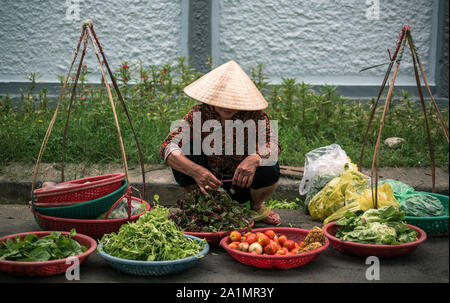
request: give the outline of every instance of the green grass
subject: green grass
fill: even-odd
[[[283,150],[279,160],[282,165],[303,166],[306,153],[316,148],[334,143],[339,144],[354,162],[358,163],[364,133],[374,99],[370,101],[350,101],[337,94],[335,87],[325,86],[318,91],[291,78],[284,78],[282,84],[271,86],[267,83],[261,65],[252,69],[251,76],[270,104],[267,111],[271,119],[278,120],[280,143]],[[171,122],[182,118],[196,102],[183,94],[183,88],[202,75],[184,63],[184,58],[180,58],[176,63],[159,66],[145,66],[141,63],[127,68],[121,65],[115,73],[128,108],[143,151],[145,162],[151,164],[162,163],[159,153],[160,145],[168,133]],[[93,71],[88,67],[83,70],[70,118],[65,156],[66,162],[100,163],[121,162],[121,157],[114,120],[105,89],[86,83],[86,75]],[[35,74],[30,74],[30,87],[23,89],[19,108],[13,108],[7,95],[0,98],[0,160],[3,164],[9,162],[34,162],[54,111],[45,89],[34,93],[34,86],[37,80]],[[414,167],[430,165],[423,115],[417,101],[412,100],[405,91],[395,91],[382,136],[382,140],[393,136],[405,138],[405,142],[393,148],[381,145],[380,166],[398,167],[403,166]],[[68,88],[42,160],[44,162],[58,162],[61,158],[62,135],[66,119],[70,88]],[[448,168],[449,148],[431,106],[427,101],[436,166]],[[120,104],[116,102],[127,158],[130,163],[137,163],[139,159],[132,133]],[[380,104],[370,133],[363,165],[370,168],[382,108]],[[448,126],[448,106],[441,111]]]

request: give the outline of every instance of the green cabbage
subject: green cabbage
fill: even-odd
[[[343,217],[336,222],[336,225],[340,226],[336,234],[337,237],[345,241],[349,241],[370,244],[379,244],[392,245],[410,242],[417,240],[417,232],[409,227],[403,222],[404,214],[392,206],[387,206],[379,209],[370,209],[358,215],[350,211],[346,212]]]

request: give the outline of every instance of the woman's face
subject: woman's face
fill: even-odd
[[[222,120],[231,120],[234,115],[239,111],[237,110],[235,110],[223,108],[215,106],[215,109],[217,113],[218,113]]]

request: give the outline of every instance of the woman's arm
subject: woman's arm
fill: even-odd
[[[206,189],[211,188],[209,189],[217,190],[222,184],[209,170],[202,166],[197,164],[190,160],[179,150],[175,150],[167,157],[166,162],[169,166],[178,171],[184,174],[191,176],[196,182],[200,189],[203,193],[207,194]]]

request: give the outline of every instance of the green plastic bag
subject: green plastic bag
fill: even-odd
[[[447,215],[445,209],[439,199],[431,195],[420,193],[408,193],[408,194],[401,196],[399,200],[400,205],[400,209],[404,212],[406,216],[415,217],[434,217]]]
[[[395,198],[399,199],[401,196],[414,192],[414,188],[411,186],[407,184],[397,180],[391,179],[385,179],[378,182],[379,186],[386,183],[390,185],[394,193]]]

